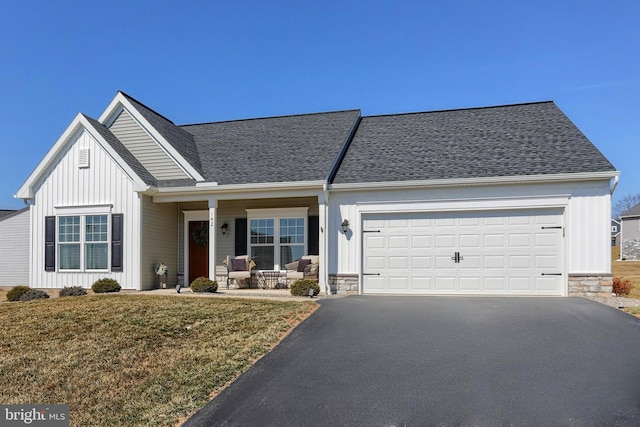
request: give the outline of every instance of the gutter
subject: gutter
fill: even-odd
[[[507,176],[495,177],[461,178],[405,181],[332,184],[328,187],[332,191],[350,191],[357,190],[361,191],[383,189],[421,188],[430,187],[452,187],[469,186],[492,185],[517,184],[544,183],[575,181],[588,181],[610,179],[619,177],[620,172],[616,171],[611,171],[607,172],[577,173],[562,174],[542,175]]]

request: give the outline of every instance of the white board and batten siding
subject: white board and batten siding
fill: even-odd
[[[117,118],[112,123],[109,128],[112,132],[154,177],[159,180],[186,179],[190,178],[160,146],[134,119],[124,108]]]
[[[609,225],[610,197],[608,180],[595,181],[546,184],[476,186],[470,187],[395,190],[345,191],[332,193],[329,215],[329,246],[337,249],[329,253],[328,274],[358,275],[361,292],[379,293],[564,295],[568,292],[568,275],[610,274]],[[345,235],[339,225],[345,218],[350,222],[350,229]],[[451,261],[457,251],[465,259],[458,262]],[[421,253],[413,244],[430,246]],[[379,229],[381,233],[365,233],[368,227]],[[504,277],[508,283],[503,284],[498,277]],[[410,273],[399,274],[405,267]]]
[[[132,181],[87,131],[82,130],[69,142],[66,148],[53,163],[43,177],[34,187],[35,196],[31,210],[32,245],[31,253],[30,286],[38,288],[61,288],[67,286],[81,286],[87,288],[100,278],[109,277],[118,281],[124,289],[140,289],[140,269],[131,267],[140,265],[140,226],[141,202]],[[112,214],[120,213],[124,215],[123,243],[123,272],[46,272],[44,267],[45,217],[58,215],[66,210],[72,212],[81,212],[85,210],[97,210],[101,213]],[[88,149],[90,167],[79,167],[80,149]]]
[[[19,285],[29,285],[29,269],[30,223],[30,213],[28,208],[17,212],[0,219],[0,287],[11,287]]]

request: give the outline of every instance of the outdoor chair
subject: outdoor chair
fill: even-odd
[[[285,265],[287,272],[287,281],[292,282],[301,279],[318,280],[319,260],[319,256],[315,255],[307,255],[296,261]]]
[[[251,271],[256,265],[254,261],[247,255],[241,255],[243,256],[233,257],[228,256],[224,263],[226,265],[228,273],[228,282],[233,279],[238,287],[238,288],[251,287],[252,272]]]

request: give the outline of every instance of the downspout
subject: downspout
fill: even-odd
[[[610,189],[610,193],[612,196],[619,182],[619,175],[617,175],[614,177],[614,181]]]
[[[324,283],[325,287],[325,295],[327,296],[331,295],[331,287],[329,283],[328,276],[328,249],[329,243],[328,222],[329,200],[329,196],[328,185],[326,182],[323,184],[324,202],[325,202],[323,206],[324,212],[322,216],[323,218],[323,222],[321,225],[320,223],[322,238],[324,242],[323,247],[323,253],[324,267],[322,270],[322,279]]]

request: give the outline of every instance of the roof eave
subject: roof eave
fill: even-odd
[[[329,185],[329,190],[336,191],[344,191],[388,189],[395,189],[425,187],[448,187],[513,184],[550,183],[573,181],[609,180],[614,178],[621,173],[618,171],[607,171],[603,172],[593,172],[533,175],[466,178],[401,181],[353,183],[341,183]]]

